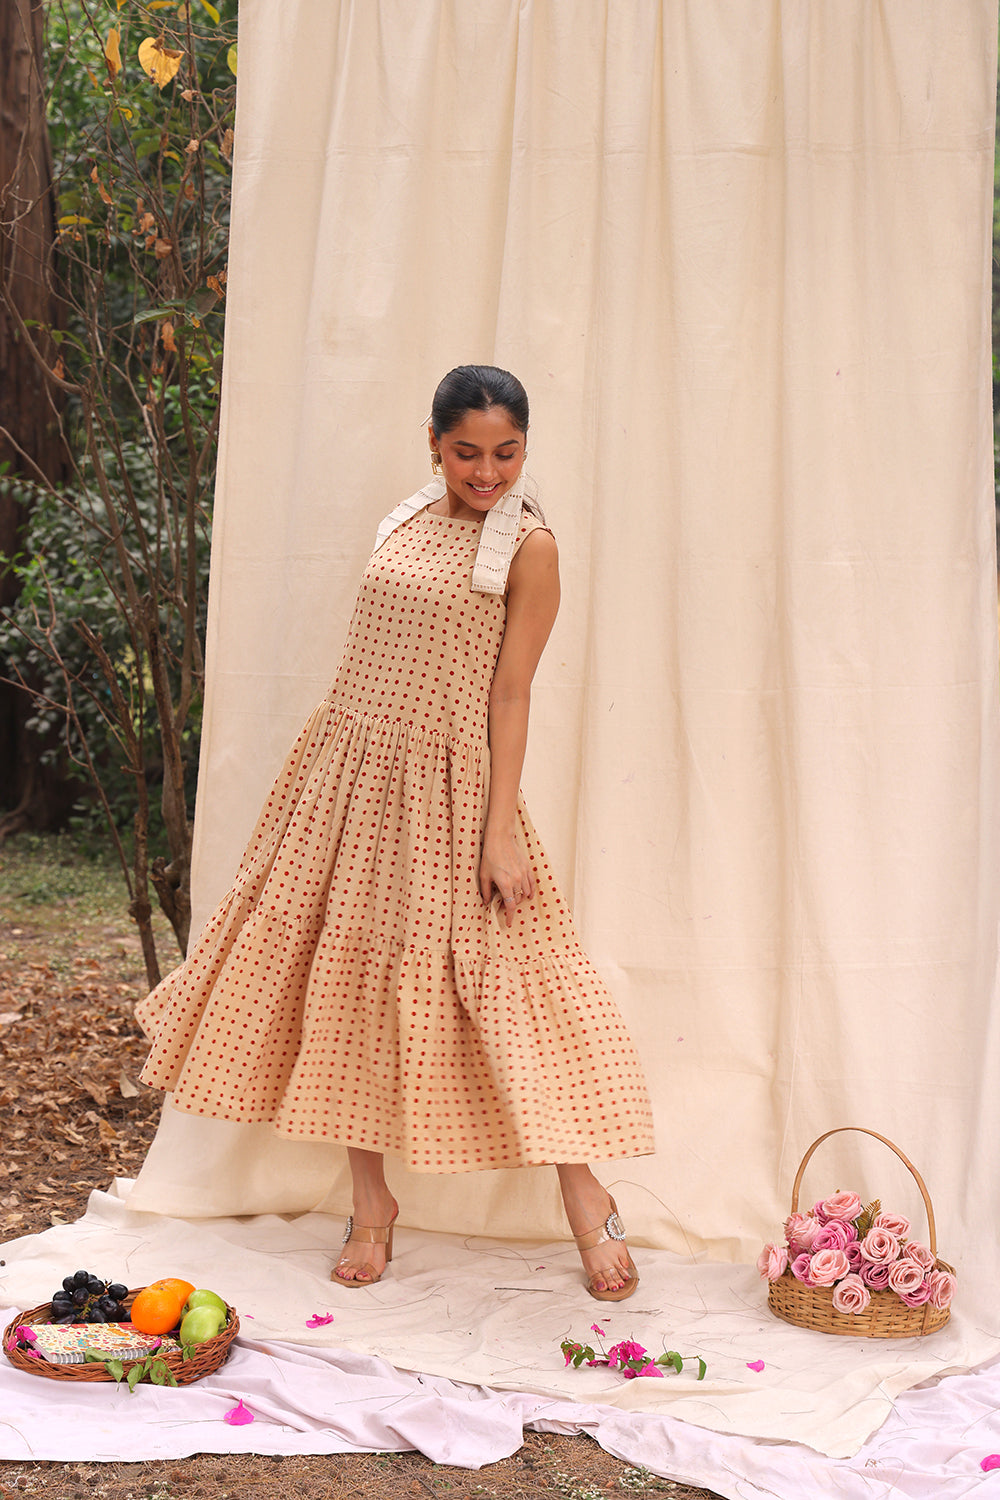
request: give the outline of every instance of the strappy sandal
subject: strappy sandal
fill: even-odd
[[[355,1242],[386,1245],[386,1264],[392,1261],[393,1227],[399,1211],[398,1207],[388,1226],[369,1227],[355,1225],[353,1215],[348,1217],[341,1246],[346,1246],[352,1238]],[[373,1262],[364,1262],[358,1269],[357,1274],[350,1279],[340,1277],[337,1273],[337,1267],[345,1263],[343,1256],[331,1273],[330,1279],[336,1284],[348,1289],[353,1289],[372,1286],[381,1280],[382,1272],[375,1273]]]
[[[626,1249],[627,1265],[625,1269],[615,1264],[607,1270],[598,1270],[589,1277],[586,1290],[597,1300],[612,1302],[623,1300],[632,1295],[638,1284],[638,1274],[630,1254]],[[624,1242],[626,1235],[614,1199],[610,1197],[611,1211],[601,1226],[573,1238],[579,1251],[589,1250],[604,1242]],[[621,1287],[599,1289],[594,1286],[595,1279],[619,1278],[627,1270],[629,1278]]]

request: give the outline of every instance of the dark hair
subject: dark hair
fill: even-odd
[[[513,424],[522,432],[526,432],[529,424],[529,408],[527,395],[520,381],[508,371],[493,366],[477,365],[464,365],[451,370],[440,382],[434,394],[431,412],[431,422],[437,438],[457,427],[469,411],[485,411],[501,406],[508,414]]]

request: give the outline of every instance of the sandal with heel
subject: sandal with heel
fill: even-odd
[[[627,1266],[623,1268],[615,1263],[606,1270],[595,1271],[588,1279],[586,1288],[589,1294],[597,1300],[612,1302],[623,1300],[632,1295],[638,1284],[638,1274],[630,1254],[626,1249]],[[604,1242],[623,1243],[627,1237],[614,1200],[610,1197],[611,1211],[601,1225],[581,1235],[573,1235],[578,1251],[589,1250]],[[618,1278],[627,1273],[628,1278],[622,1286],[612,1289],[606,1286],[602,1289],[596,1288],[593,1283],[598,1279],[606,1281],[611,1278]]]
[[[355,1225],[353,1214],[347,1220],[342,1245],[346,1246],[350,1240],[360,1243],[386,1245],[386,1264],[392,1261],[393,1227],[399,1211],[398,1207],[388,1225],[371,1227]],[[380,1280],[383,1272],[375,1272],[373,1262],[363,1262],[357,1269],[357,1273],[348,1280],[336,1274],[340,1266],[348,1263],[343,1255],[330,1275],[331,1282],[348,1289],[373,1286]]]

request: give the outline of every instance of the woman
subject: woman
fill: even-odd
[[[343,657],[331,690],[305,726],[271,791],[230,891],[185,962],[136,1009],[154,1043],[142,1079],[174,1093],[175,1108],[243,1122],[269,1121],[286,1136],[339,1141],[349,1150],[354,1207],[333,1279],[351,1289],[378,1282],[391,1255],[396,1204],[384,1180],[383,1153],[398,1153],[414,1171],[461,1171],[556,1162],[566,1210],[594,1298],[617,1301],[633,1293],[638,1279],[613,1202],[585,1163],[652,1151],[649,1104],[638,1060],[616,1009],[580,945],[518,791],[526,743],[530,684],[556,615],[559,593],[556,544],[532,500],[524,498],[528,402],[520,381],[493,366],[462,366],[447,375],[436,391],[428,433],[436,481],[385,517],[361,584]]]

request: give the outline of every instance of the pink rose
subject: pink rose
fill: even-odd
[[[802,1251],[791,1263],[790,1268],[795,1278],[807,1285],[813,1285],[809,1270],[811,1256],[809,1251]]]
[[[795,1255],[803,1250],[811,1250],[816,1236],[823,1227],[813,1216],[794,1213],[785,1221],[784,1230],[790,1248]]]
[[[827,1221],[852,1221],[862,1212],[863,1206],[861,1199],[856,1193],[840,1191],[823,1201],[821,1207]]]
[[[757,1267],[762,1277],[772,1282],[778,1280],[788,1265],[788,1252],[785,1246],[778,1246],[772,1243],[765,1246],[757,1260]]]
[[[900,1252],[900,1243],[898,1238],[888,1230],[883,1228],[872,1228],[861,1242],[862,1255],[873,1264],[890,1264],[898,1259]]]
[[[844,1247],[852,1273],[853,1272],[860,1272],[862,1266],[866,1264],[860,1245],[857,1241],[855,1241]]]
[[[915,1308],[922,1306],[931,1299],[931,1290],[927,1282],[923,1281],[920,1285],[912,1291],[907,1291],[899,1293],[900,1300],[908,1307]]]
[[[917,1262],[904,1255],[889,1267],[888,1286],[899,1295],[914,1293],[924,1282],[924,1269]]]
[[[948,1272],[941,1270],[932,1270],[926,1279],[930,1290],[930,1301],[935,1308],[942,1309],[949,1307],[955,1294],[957,1284],[955,1276]]]
[[[832,1304],[836,1311],[847,1314],[857,1314],[863,1312],[871,1301],[870,1292],[859,1275],[851,1273],[839,1282],[833,1291]]]
[[[812,1248],[814,1252],[822,1249],[831,1248],[846,1250],[849,1244],[857,1241],[857,1233],[853,1223],[841,1220],[831,1219],[820,1230],[813,1242]]]
[[[850,1268],[846,1253],[840,1248],[827,1248],[812,1254],[809,1264],[809,1274],[814,1285],[831,1286],[849,1273]]]
[[[935,1257],[928,1247],[916,1241],[911,1240],[905,1244],[905,1255],[914,1260],[927,1272],[935,1268]]]
[[[827,1217],[824,1206],[824,1200],[818,1200],[813,1206],[810,1212],[811,1216],[818,1220],[821,1224],[825,1224]]]
[[[871,1228],[877,1228],[886,1229],[898,1239],[903,1240],[907,1239],[910,1233],[911,1225],[909,1220],[901,1215],[884,1211],[879,1211],[872,1220]]]
[[[880,1291],[888,1288],[889,1276],[889,1266],[884,1264],[876,1264],[863,1260],[860,1267],[859,1273],[865,1285],[874,1291]]]

